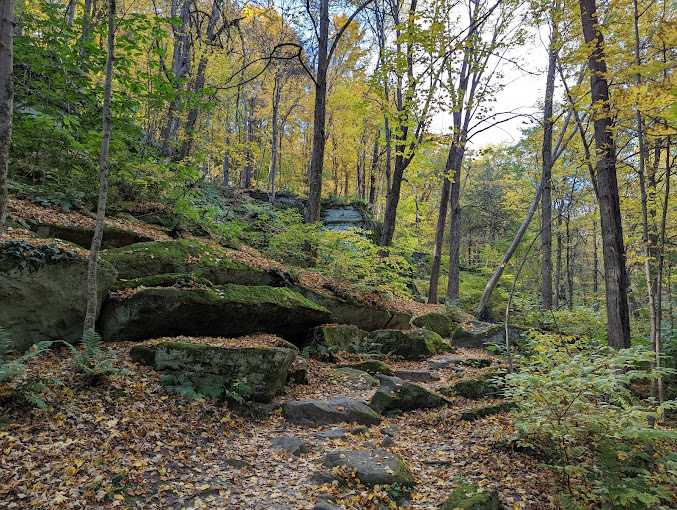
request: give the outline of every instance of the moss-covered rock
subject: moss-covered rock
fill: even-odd
[[[15,255],[6,250],[18,248],[16,243],[0,243],[0,324],[8,333],[14,349],[24,351],[36,342],[46,340],[63,340],[75,343],[80,341],[86,306],[87,260],[74,254],[60,256],[61,249],[55,246],[45,244],[50,250],[50,260],[36,260],[35,264],[24,267],[17,263]],[[99,262],[97,269],[97,310],[118,275],[115,270],[109,263]]]
[[[344,368],[333,369],[331,373],[333,379],[346,388],[356,390],[364,390],[369,389],[378,385],[378,380],[366,372],[361,370],[357,370],[352,368]]]
[[[370,360],[361,362],[345,365],[346,368],[350,368],[367,372],[372,375],[376,376],[379,374],[390,376],[394,375],[393,370],[385,363],[381,361],[377,360]]]
[[[498,390],[493,380],[498,374],[494,372],[495,373],[485,374],[472,379],[462,380],[451,386],[440,390],[441,393],[447,395],[457,395],[468,399],[479,400],[497,395]]]
[[[427,408],[436,408],[448,404],[448,401],[443,397],[415,384],[403,380],[399,378],[380,375],[379,378],[381,385],[372,397],[369,406],[377,412],[381,413],[394,410],[408,411],[416,409]]]
[[[68,241],[87,249],[90,249],[95,227],[78,227],[44,223],[29,220],[27,224],[39,237],[46,238],[56,238]],[[135,232],[114,227],[104,227],[101,249],[119,248],[138,243],[153,241],[148,237]]]
[[[371,332],[367,337],[369,342],[380,345],[382,352],[400,356],[408,360],[422,360],[444,351],[446,345],[443,340],[437,333],[424,329],[417,329],[408,331],[390,330],[381,330]]]
[[[367,333],[354,325],[332,325],[326,324],[315,328],[311,331],[310,338],[310,345],[318,347],[321,346],[331,350],[348,350],[351,346],[364,340]]]
[[[235,285],[227,285],[210,289],[149,288],[140,290],[128,298],[111,297],[103,304],[100,322],[104,340],[141,340],[165,336],[211,336],[234,337],[257,332],[275,333],[295,343],[303,341],[309,329],[327,321],[329,312],[288,289],[263,286],[250,287]]]
[[[163,342],[157,345],[154,363],[155,369],[162,374],[175,376],[179,381],[189,381],[196,392],[217,396],[231,389],[236,381],[245,382],[249,389],[244,396],[260,402],[269,402],[286,381],[287,373],[296,356],[292,349],[269,347],[232,348],[177,342]]]
[[[497,491],[492,490],[488,490],[477,485],[461,485],[452,491],[451,495],[442,505],[441,510],[455,510],[459,509],[466,510],[499,510],[499,501]]]
[[[154,366],[155,362],[156,346],[136,345],[130,349],[130,356],[132,360],[136,363],[147,366]]]
[[[346,300],[320,293],[306,287],[297,285],[292,288],[313,302],[328,309],[331,313],[330,323],[354,325],[363,330],[370,331],[387,328],[398,329],[410,329],[411,315],[395,310],[389,310]]]
[[[449,316],[438,313],[433,312],[416,317],[413,321],[413,324],[418,327],[432,331],[444,338],[450,338],[457,323],[452,320]]]

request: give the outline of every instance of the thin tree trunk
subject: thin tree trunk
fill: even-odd
[[[567,216],[566,223],[566,269],[567,277],[568,299],[568,309],[573,311],[574,297],[573,293],[574,291],[573,268],[573,249],[570,228],[570,218]]]
[[[277,171],[278,149],[279,128],[278,121],[279,106],[282,82],[279,68],[275,75],[273,94],[272,130],[272,140],[270,162],[268,176],[268,181],[269,199],[271,204],[275,202]]]
[[[440,199],[440,203],[438,213],[438,217],[433,250],[433,255],[428,296],[428,303],[433,304],[437,304],[438,300],[439,278],[441,266],[441,257],[449,203],[449,197],[451,185],[451,181],[445,176],[443,183]]]
[[[112,81],[114,56],[116,0],[109,0],[108,15],[107,57],[106,61],[104,93],[101,149],[99,156],[100,186],[95,227],[88,263],[87,294],[86,310],[83,333],[94,328],[98,312],[97,305],[97,261],[103,235],[103,230],[106,207],[109,169],[108,161],[112,122],[111,113],[112,91]]]
[[[549,61],[546,82],[546,87],[543,116],[543,122],[544,130],[542,148],[542,171],[543,187],[541,205],[541,215],[543,227],[541,235],[541,309],[546,310],[552,310],[552,230],[551,226],[552,212],[552,174],[553,162],[552,144],[554,120],[553,115],[553,101],[556,65],[558,56],[556,20],[552,19],[553,26],[549,50]],[[557,10],[558,4],[553,7]]]
[[[14,94],[13,77],[13,39],[14,33],[13,0],[0,1],[0,235],[2,235],[5,227],[8,196],[8,178],[9,152],[11,144],[13,112],[13,98]]]
[[[513,240],[512,244],[504,255],[500,263],[496,268],[492,276],[486,286],[476,310],[475,315],[480,319],[490,318],[490,314],[487,309],[487,305],[490,297],[513,254],[518,246],[532,219],[538,207],[542,192],[543,184],[541,180],[537,189],[527,214]]]
[[[593,295],[594,301],[593,308],[596,312],[599,307],[598,298],[599,300],[599,275],[598,243],[597,240],[597,222],[593,220]]]
[[[613,138],[608,86],[606,78],[607,69],[603,50],[604,40],[598,24],[595,0],[579,0],[581,19],[585,42],[593,48],[589,58],[589,67],[591,71],[591,101],[597,112],[594,121],[595,142],[598,159],[596,165],[597,187],[597,197],[599,201],[604,263],[607,313],[607,338],[609,346],[618,349],[629,348],[631,344],[630,339],[629,313],[627,295],[628,282],[625,265],[625,255],[616,170],[616,157],[615,142]]]

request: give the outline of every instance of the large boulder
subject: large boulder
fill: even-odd
[[[325,399],[310,399],[288,402],[282,405],[283,416],[291,423],[308,426],[326,425],[345,422],[363,425],[372,425],[380,423],[380,418],[376,412],[364,403],[339,395]]]
[[[330,452],[325,457],[324,464],[328,467],[347,467],[349,471],[354,472],[360,483],[370,487],[377,485],[391,485],[396,484],[404,488],[412,488],[416,483],[413,475],[401,458],[390,452],[378,449],[370,449],[366,450],[338,450]]]
[[[500,392],[494,379],[498,376],[498,372],[492,372],[487,374],[482,374],[476,377],[459,381],[453,385],[446,388],[442,388],[440,392],[446,395],[455,395],[474,400],[479,400],[497,396]]]
[[[407,411],[424,408],[436,408],[449,404],[445,398],[430,391],[422,387],[395,377],[380,375],[379,377],[381,384],[379,388],[374,394],[369,404],[369,406],[377,412],[382,413],[385,411],[396,410]]]
[[[40,222],[33,220],[27,220],[27,224],[40,238],[56,238],[68,241],[87,249],[91,248],[91,244],[94,233],[94,227],[80,227],[60,225]],[[114,227],[104,226],[101,248],[106,249],[119,248],[138,243],[153,241],[150,237],[142,235],[132,231]]]
[[[189,382],[196,392],[218,396],[231,389],[236,381],[244,382],[250,388],[248,398],[261,402],[269,402],[282,387],[286,381],[287,373],[296,356],[296,350],[277,347],[254,347],[236,348],[180,342],[162,342],[155,346],[146,346],[146,349],[154,352],[153,367],[162,374],[172,376],[177,385]],[[149,353],[145,351],[144,354],[148,360]]]
[[[379,345],[381,352],[396,355],[408,360],[421,360],[426,359],[445,350],[446,345],[439,335],[431,331],[423,329],[417,329],[408,331],[392,330],[380,330],[371,332],[368,336],[368,342]]]
[[[332,315],[329,322],[339,324],[352,324],[365,331],[371,331],[388,328],[397,329],[410,329],[411,315],[396,310],[379,308],[375,306],[350,301],[327,295],[302,286],[295,286],[292,288],[311,301],[328,309]]]
[[[24,241],[9,241],[0,244],[0,325],[8,332],[14,349],[22,351],[41,340],[63,340],[76,343],[81,339],[86,307],[87,259],[77,255],[72,251],[53,244],[31,245]],[[97,266],[97,310],[116,279],[117,273],[110,264],[99,262]]]
[[[332,378],[339,384],[344,387],[351,390],[366,390],[376,386],[379,384],[377,379],[365,371],[345,367],[332,370],[331,374]]]
[[[432,331],[444,338],[450,338],[452,335],[457,324],[453,319],[448,316],[440,313],[431,312],[417,317],[413,320],[413,324],[418,327]]]
[[[140,290],[129,297],[112,297],[103,304],[100,320],[104,341],[129,340],[135,341],[164,336],[195,336],[234,337],[257,332],[275,333],[288,340],[300,342],[304,339],[309,329],[327,321],[330,312],[288,289],[263,286],[250,287],[237,285],[226,285],[210,289],[149,288]]]
[[[499,510],[499,500],[497,491],[483,488],[477,485],[470,485],[464,484],[453,490],[449,498],[443,504],[440,510]]]

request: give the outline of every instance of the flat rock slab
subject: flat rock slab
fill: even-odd
[[[346,438],[349,432],[345,429],[336,427],[334,427],[328,430],[317,432],[316,437],[323,439],[341,439]]]
[[[445,398],[430,391],[422,387],[395,377],[380,375],[379,377],[381,384],[380,388],[375,392],[370,402],[369,406],[376,411],[380,413],[390,410],[396,410],[406,411],[424,408],[433,408],[440,407],[449,403]]]
[[[351,471],[355,470],[356,476],[362,484],[369,486],[380,485],[391,485],[396,483],[403,487],[411,487],[415,485],[415,479],[405,463],[396,455],[387,451],[378,449],[367,449],[365,450],[339,450],[328,453],[325,458],[324,463],[329,468],[346,466]]]
[[[325,399],[312,399],[287,402],[282,407],[284,417],[291,423],[307,426],[323,425],[346,422],[364,425],[372,425],[380,423],[380,418],[376,412],[364,403],[339,395]]]
[[[338,368],[331,371],[332,380],[333,379],[344,387],[350,390],[367,390],[379,385],[379,381],[375,377],[364,371],[345,367],[343,368]]]
[[[296,456],[303,454],[308,453],[308,446],[302,439],[294,437],[284,436],[279,436],[271,440],[271,450],[284,452],[289,455]]]
[[[245,380],[250,389],[250,398],[260,402],[270,402],[280,388],[284,385],[288,371],[296,356],[296,352],[292,349],[272,347],[232,348],[177,342],[162,342],[155,347],[154,368],[160,373],[173,375],[179,381],[190,381],[197,392],[204,393],[208,391],[214,395],[215,390],[221,389],[221,393],[230,389],[235,382]]]
[[[28,220],[27,223],[32,231],[42,238],[56,238],[68,241],[87,249],[91,247],[92,240],[94,233],[94,227],[76,227],[39,222],[34,220]],[[152,241],[151,238],[137,233],[133,231],[112,227],[104,227],[101,249],[119,248],[137,243]]]
[[[440,376],[439,374],[427,371],[413,370],[397,370],[394,375],[404,380],[412,382],[425,382],[440,381]]]
[[[484,488],[477,485],[466,485],[464,484],[454,489],[449,497],[440,508],[440,510],[499,510],[499,500],[497,491]]]
[[[135,341],[168,336],[191,336],[236,337],[258,332],[275,333],[290,341],[301,341],[309,329],[328,320],[329,314],[327,310],[314,304],[289,289],[258,286],[225,285],[214,289],[198,289],[150,288],[139,290],[128,298],[111,297],[104,303],[99,321],[105,341]]]
[[[492,324],[479,321],[468,321],[458,325],[454,331],[452,337],[452,346],[459,347],[483,349],[493,345],[505,345],[505,329],[503,325]],[[510,327],[509,332],[510,338],[514,340],[523,337],[525,329]]]

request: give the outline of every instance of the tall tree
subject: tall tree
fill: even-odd
[[[102,139],[99,157],[99,193],[95,229],[90,250],[90,254],[88,263],[87,296],[86,312],[84,324],[84,332],[94,328],[98,309],[97,304],[97,262],[102,240],[107,198],[109,168],[108,161],[111,135],[112,119],[111,109],[112,97],[113,68],[115,43],[115,30],[116,0],[108,0],[108,19],[107,54],[105,72],[102,130]]]
[[[13,8],[14,0],[5,0],[0,3],[0,236],[4,230],[5,225],[8,194],[8,178],[9,152],[11,143],[13,111],[13,38],[14,29]]]
[[[326,141],[327,76],[329,64],[341,37],[350,24],[373,0],[367,0],[357,7],[335,34],[330,39],[329,32],[330,23],[329,16],[329,0],[319,0],[319,24],[310,8],[310,2],[306,2],[306,8],[308,15],[312,22],[317,43],[317,51],[315,72],[309,74],[315,86],[312,149],[308,180],[309,184],[309,195],[306,222],[311,223],[319,221],[320,217],[320,212],[325,145]]]
[[[604,38],[600,29],[595,0],[579,0],[580,13],[585,43],[590,49],[588,64],[591,73],[590,84],[591,100],[594,113],[593,121],[597,162],[595,166],[597,186],[595,190],[599,204],[605,278],[607,314],[607,339],[610,346],[616,349],[629,348],[631,344],[627,292],[628,283],[625,264],[625,255],[616,170],[616,151],[609,100],[606,59],[604,52]]]

